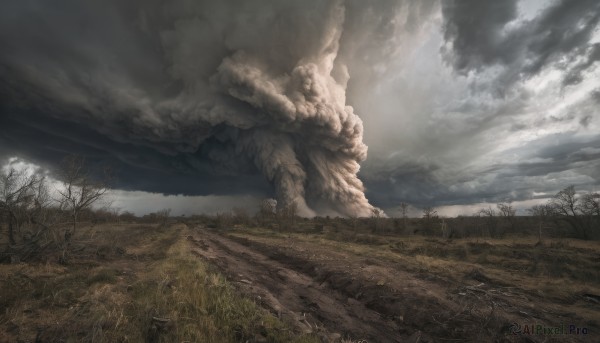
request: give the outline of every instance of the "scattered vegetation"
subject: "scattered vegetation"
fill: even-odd
[[[411,273],[458,282],[466,279],[511,288],[566,304],[585,295],[595,300],[600,291],[600,274],[597,269],[598,242],[585,242],[600,238],[600,195],[593,193],[578,194],[572,185],[557,193],[547,204],[533,206],[526,216],[518,216],[510,201],[478,210],[473,216],[444,218],[432,207],[424,207],[421,218],[408,218],[408,203],[400,203],[401,218],[390,218],[377,209],[367,218],[299,217],[296,204],[279,205],[274,199],[264,199],[254,217],[241,207],[211,216],[172,217],[170,208],[140,217],[112,208],[94,208],[108,191],[108,171],[100,182],[86,167],[83,158],[70,157],[65,160],[61,184],[55,189],[50,188],[44,176],[34,171],[5,170],[0,177],[0,306],[0,341],[193,342],[318,342],[317,336],[297,334],[291,326],[264,310],[251,299],[242,297],[226,278],[192,253],[185,238],[191,227],[209,228],[240,238],[282,246],[290,239],[400,266]]]
[[[294,333],[288,325],[261,308],[251,299],[243,298],[225,278],[192,253],[186,237],[187,226],[179,224],[166,228],[159,225],[121,224],[82,226],[72,238],[73,244],[85,244],[75,252],[69,265],[61,265],[53,262],[8,264],[0,265],[0,306],[4,310],[0,315],[0,341],[35,341],[152,342],[318,342],[315,337]]]
[[[315,246],[325,246],[334,251],[343,251],[368,258],[374,261],[380,260],[387,261],[410,272],[429,277],[434,275],[457,282],[474,277],[478,281],[509,287],[517,287],[536,295],[543,291],[546,296],[568,304],[573,298],[585,293],[600,294],[600,273],[596,265],[598,246],[596,242],[588,242],[576,239],[548,239],[545,245],[538,245],[536,237],[507,237],[502,239],[478,238],[447,239],[418,236],[411,237],[368,233],[356,233],[351,230],[300,233],[294,232],[277,233],[270,230],[257,228],[230,231],[230,235],[247,239],[265,242],[270,246],[282,246],[289,240],[309,243]],[[539,286],[544,284],[544,291]]]

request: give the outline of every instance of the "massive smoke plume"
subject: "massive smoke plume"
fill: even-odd
[[[365,197],[363,185],[357,176],[359,164],[368,154],[363,139],[362,121],[346,103],[345,93],[350,71],[339,56],[347,7],[340,1],[291,2],[273,1],[252,2],[180,1],[162,3],[157,1],[123,4],[119,1],[87,4],[77,1],[61,1],[52,4],[41,1],[26,1],[3,6],[12,8],[1,15],[2,68],[3,80],[1,84],[3,103],[13,113],[33,112],[91,129],[112,141],[152,150],[177,160],[179,170],[236,174],[257,170],[272,184],[280,204],[297,204],[300,214],[311,216],[320,208],[344,215],[369,216],[373,208]],[[144,165],[144,158],[130,162],[122,155],[124,162]]]
[[[67,153],[87,155],[89,162],[114,165],[118,176],[115,187],[124,191],[139,191],[172,195],[217,195],[241,199],[241,195],[256,199],[276,197],[280,206],[296,201],[303,214],[369,216],[372,209],[364,195],[363,180],[369,200],[390,212],[402,201],[418,206],[449,205],[529,199],[537,194],[554,194],[569,184],[598,188],[599,139],[600,2],[596,0],[508,0],[504,1],[442,0],[125,0],[24,0],[0,2],[0,165],[13,155],[52,170]]]
[[[252,106],[255,111],[250,118],[248,127],[231,126],[241,129],[232,133],[231,140],[235,142],[237,152],[251,157],[256,165],[268,179],[274,183],[278,199],[285,204],[296,203],[303,214],[313,214],[304,199],[325,199],[337,210],[346,215],[369,215],[372,209],[364,195],[362,183],[357,177],[358,163],[366,158],[367,148],[362,141],[362,122],[349,106],[345,106],[345,87],[347,72],[339,82],[332,76],[344,19],[344,7],[334,3],[329,9],[319,36],[310,48],[298,55],[292,69],[279,72],[265,61],[264,53],[248,52],[240,50],[225,58],[218,68],[217,73],[210,78],[211,84],[223,93]],[[227,121],[227,113],[220,120]],[[273,61],[280,65],[280,61]]]

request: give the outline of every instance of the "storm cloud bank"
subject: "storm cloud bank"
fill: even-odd
[[[58,136],[96,149],[133,167],[170,170],[189,175],[197,175],[199,184],[212,176],[260,173],[272,184],[281,205],[296,203],[302,215],[314,215],[314,205],[345,215],[369,216],[373,208],[365,198],[363,183],[358,179],[359,163],[367,157],[362,121],[346,103],[345,91],[349,75],[347,67],[338,57],[347,9],[341,1],[290,2],[272,1],[250,2],[228,1],[151,1],[137,2],[25,1],[2,5],[0,41],[4,51],[0,60],[4,125],[31,127],[54,137]],[[23,142],[14,132],[3,134],[6,143],[15,146]],[[93,136],[77,137],[75,131],[93,131]],[[76,150],[63,145],[57,150]]]
[[[255,1],[131,0],[127,1],[23,0],[0,4],[0,161],[14,155],[52,170],[66,153],[88,155],[88,161],[113,165],[117,171],[117,188],[122,190],[191,195],[216,195],[253,198],[277,197],[281,206],[295,201],[303,214],[370,216],[373,204],[389,212],[402,201],[418,207],[518,201],[547,197],[573,183],[580,190],[598,190],[600,183],[600,2],[593,0],[517,0],[495,1],[467,0],[359,0]]]

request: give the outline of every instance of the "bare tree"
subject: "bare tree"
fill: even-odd
[[[402,215],[403,221],[403,229],[406,229],[407,225],[407,213],[409,205],[410,204],[403,202],[401,202],[399,206],[400,211]]]
[[[593,234],[598,235],[598,231],[592,233],[592,229],[599,230],[600,228],[600,193],[587,193],[582,195],[580,208],[585,220],[585,224],[590,232],[588,236],[590,236]]]
[[[578,215],[579,203],[579,199],[577,198],[575,189],[573,185],[571,185],[557,193],[551,201],[550,204],[555,214],[564,216],[577,217]]]
[[[50,199],[44,178],[28,170],[18,171],[12,168],[0,175],[0,217],[5,217],[8,223],[8,244],[0,253],[0,261],[8,258],[13,262],[26,260],[40,254],[44,250],[56,244],[57,240],[53,230],[47,225],[52,213],[57,213],[50,208]]]
[[[108,190],[109,171],[105,169],[105,181],[100,181],[94,180],[85,167],[85,159],[80,156],[69,156],[64,159],[61,171],[62,187],[56,191],[61,195],[58,200],[61,209],[69,212],[72,223],[72,230],[65,230],[65,240],[68,241],[75,232],[80,214],[83,210],[88,209],[95,203],[103,198]]]
[[[53,221],[51,218],[54,212],[56,218],[56,212],[52,208],[53,204],[53,200],[50,195],[49,189],[45,178],[41,177],[37,183],[36,187],[34,191],[33,206],[31,213],[31,221],[41,225],[42,223],[49,224]]]
[[[499,212],[499,216],[502,217],[505,221],[509,223],[511,231],[514,231],[515,227],[515,220],[516,210],[512,205],[510,202],[502,202],[497,204],[497,207]]]
[[[280,230],[285,226],[292,228],[295,226],[298,209],[296,202],[291,202],[282,207],[278,212],[279,226]]]
[[[230,212],[218,212],[215,217],[215,225],[217,229],[224,229],[228,228],[232,225],[233,219],[232,213]]]
[[[422,210],[422,219],[423,229],[429,232],[429,233],[433,233],[435,231],[434,226],[434,225],[438,218],[438,214],[437,210],[433,207],[427,206],[429,207],[424,207]]]
[[[583,213],[587,215],[592,216],[600,217],[600,193],[587,193],[582,196],[581,201],[581,208]]]
[[[485,218],[486,224],[487,229],[489,234],[491,237],[495,237],[497,235],[496,228],[497,230],[496,211],[490,206],[487,207],[489,208],[483,208],[478,211],[478,215],[481,217]],[[484,236],[484,234],[482,231],[482,236]]]
[[[504,203],[502,203],[502,202],[497,204],[497,207],[501,216],[508,218],[514,217],[516,213],[516,208],[515,210],[510,202]]]
[[[18,171],[14,168],[10,168],[7,173],[1,175],[0,180],[0,211],[5,216],[8,223],[8,233],[10,245],[16,243],[15,231],[20,231],[21,226],[24,222],[24,220],[32,206],[35,206],[35,201],[37,197],[37,191],[42,191],[44,195],[47,193],[42,185],[42,179],[34,174],[30,175],[27,170]],[[42,201],[42,196],[38,198]],[[38,204],[41,205],[38,200]]]
[[[541,245],[542,241],[542,230],[551,212],[548,205],[533,205],[528,211],[530,214],[538,219],[538,241]]]
[[[581,217],[584,213],[585,209],[583,209],[582,198],[578,197],[573,185],[571,185],[557,193],[550,201],[548,205],[551,213],[556,218],[569,224],[577,237],[584,239],[589,239],[589,232],[588,223]]]
[[[111,215],[111,218],[114,222],[119,223],[120,223],[121,216],[120,218],[121,210],[121,208],[116,207],[112,207],[108,209]]]
[[[434,207],[424,207],[422,211],[422,217],[425,219],[431,219],[438,218],[438,214]]]
[[[263,225],[267,222],[266,221],[275,217],[277,212],[277,200],[271,198],[267,198],[267,199],[262,200],[260,204],[259,211],[257,214]]]
[[[119,215],[120,219],[120,221],[125,222],[133,222],[138,218],[132,212],[126,211]]]
[[[448,226],[444,217],[441,217],[440,220],[440,226],[441,236],[444,238],[448,238],[449,236]]]
[[[244,225],[248,225],[249,221],[249,217],[248,212],[245,208],[239,207],[234,207],[232,210],[233,218],[235,223],[237,224]]]
[[[383,230],[385,214],[382,209],[374,208],[371,211],[371,219],[373,227],[372,231],[377,232]]]
[[[169,217],[170,219],[171,209],[169,208],[165,209],[156,212],[157,221],[158,220],[161,226],[165,226],[167,224]]]

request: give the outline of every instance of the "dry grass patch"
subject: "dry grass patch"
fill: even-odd
[[[270,245],[284,245],[296,240],[359,256],[365,256],[370,259],[390,262],[398,268],[423,275],[434,275],[459,282],[486,282],[500,287],[515,286],[534,295],[539,295],[565,304],[585,293],[600,294],[600,271],[597,267],[600,256],[600,242],[571,239],[546,239],[542,245],[536,245],[537,241],[536,237],[509,237],[505,239],[489,239],[473,238],[450,240],[418,236],[383,236],[340,231],[334,234],[272,233],[263,229],[234,230],[233,235],[263,242]]]
[[[31,264],[0,264],[0,342],[33,341],[56,342],[231,342],[248,341],[281,342],[317,342],[313,336],[296,336],[287,325],[256,305],[253,301],[240,297],[234,288],[220,275],[192,254],[186,238],[186,225],[177,225],[169,228],[144,225],[104,225],[82,228],[73,240],[74,249],[69,256],[69,265],[60,265],[50,256],[45,263]]]
[[[184,341],[197,342],[243,342],[247,341],[282,342],[317,342],[316,338],[309,336],[298,336],[291,332],[288,326],[259,307],[251,300],[240,297],[234,287],[221,275],[210,270],[208,266],[189,253],[189,247],[185,241],[179,241],[171,247],[167,253],[167,258],[157,263],[148,271],[147,276],[132,286],[133,302],[128,308],[129,313],[139,319],[138,327],[150,323],[145,340],[156,342],[180,342]]]

